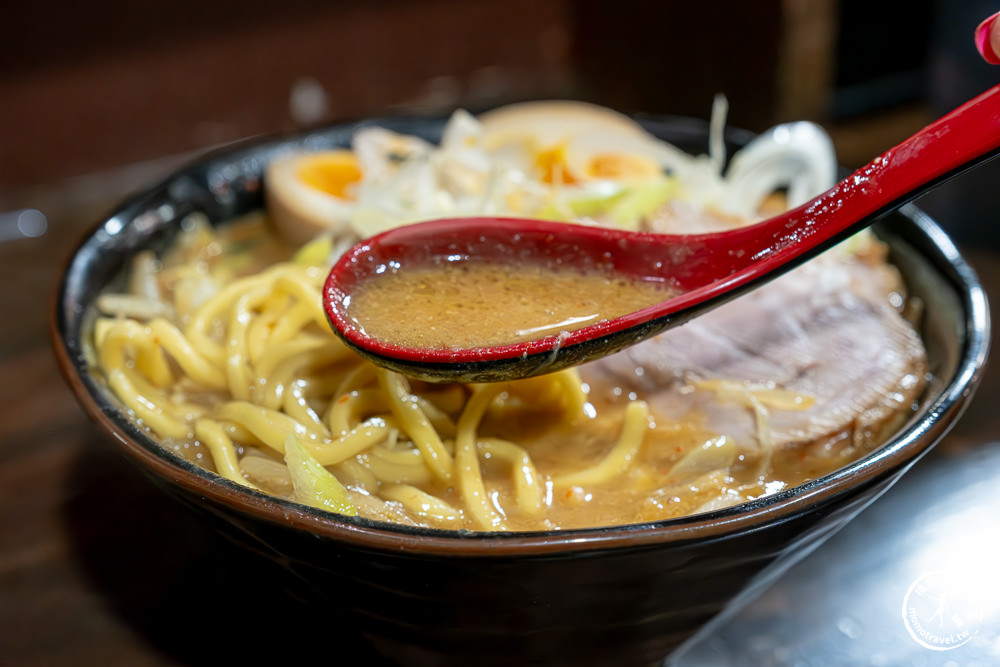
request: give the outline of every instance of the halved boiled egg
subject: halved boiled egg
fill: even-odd
[[[644,182],[662,177],[665,172],[660,160],[659,141],[650,135],[616,134],[598,130],[577,134],[566,142],[564,153],[567,170],[582,181],[604,180],[627,184]]]
[[[314,152],[294,152],[278,158],[269,165],[265,175],[265,189],[268,209],[278,232],[288,241],[297,245],[308,241],[323,233],[331,233],[336,237],[353,234],[350,223],[364,196],[363,186],[370,189],[397,173],[403,165],[427,156],[434,150],[432,144],[418,137],[400,134],[377,126],[367,126],[357,129],[352,137],[350,149],[338,149]]]
[[[626,182],[644,181],[662,175],[662,168],[657,159],[657,140],[629,117],[601,106],[575,101],[537,101],[510,105],[484,114],[480,117],[484,144],[492,153],[505,156],[520,167],[533,173],[544,183],[559,185],[576,185],[595,180]]]
[[[278,158],[269,164],[265,176],[265,190],[268,210],[278,232],[292,244],[301,244],[325,232],[340,233],[346,229],[354,206],[355,188],[361,181],[363,174],[355,154],[349,150],[331,150],[308,153],[293,153]]]

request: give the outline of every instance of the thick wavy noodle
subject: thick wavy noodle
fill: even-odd
[[[575,528],[661,519],[750,499],[778,486],[797,483],[814,472],[775,460],[768,448],[738,451],[726,434],[709,430],[694,416],[673,420],[654,414],[644,397],[601,390],[600,400],[575,370],[527,380],[489,385],[425,384],[376,367],[354,355],[331,332],[322,311],[320,289],[327,270],[304,259],[309,252],[290,257],[268,233],[264,218],[255,218],[217,233],[206,224],[190,221],[173,251],[159,261],[137,260],[129,294],[104,294],[94,334],[95,361],[109,387],[135,419],[166,447],[237,484],[344,513],[406,524],[465,530],[531,530]],[[763,401],[753,401],[760,429],[768,428]],[[692,391],[718,392],[719,386],[692,387]],[[809,400],[787,400],[790,407]],[[843,462],[831,456],[831,468]]]

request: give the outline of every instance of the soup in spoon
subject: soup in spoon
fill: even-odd
[[[586,272],[555,264],[530,263],[520,266],[488,261],[444,261],[429,265],[389,270],[362,281],[350,296],[347,316],[370,337],[404,347],[441,349],[495,346],[517,343],[576,330],[660,303],[678,292],[662,280],[641,280],[600,272]]]

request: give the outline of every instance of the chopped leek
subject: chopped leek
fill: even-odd
[[[322,235],[305,244],[296,251],[292,261],[297,264],[308,266],[322,266],[326,264],[333,248],[333,240],[331,236],[327,235]]]
[[[608,217],[621,227],[635,227],[637,222],[647,218],[668,201],[676,196],[677,190],[677,181],[672,178],[661,178],[649,182],[632,185],[608,210]]]
[[[357,510],[348,498],[347,490],[339,480],[313,457],[299,438],[290,434],[285,440],[285,461],[291,476],[295,499],[305,504],[339,513],[353,516],[357,514]]]

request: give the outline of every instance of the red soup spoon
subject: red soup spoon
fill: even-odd
[[[791,269],[956,174],[996,156],[1000,150],[1000,89],[998,85],[940,119],[880,156],[807,204],[754,225],[711,234],[662,235],[527,219],[481,217],[442,219],[397,228],[359,243],[335,263],[324,285],[324,307],[334,330],[350,347],[379,365],[425,380],[476,382],[505,380],[547,373],[614,352],[683,323]]]

